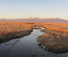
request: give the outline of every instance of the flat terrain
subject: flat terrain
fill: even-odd
[[[19,38],[23,36],[29,35],[33,29],[33,27],[36,25],[33,23],[21,22],[0,22],[0,43],[10,40],[15,38]]]
[[[57,53],[59,53],[68,52],[68,24],[64,24],[58,23],[60,24],[56,23],[52,23],[48,24],[43,24],[43,28],[44,27],[46,28],[40,31],[46,32],[47,33],[39,37],[39,43],[40,41],[39,45],[43,45],[42,44],[47,47],[44,49],[47,49],[52,52]]]
[[[43,35],[39,36],[38,42],[39,41],[40,42],[39,45],[43,45],[46,46],[45,50],[47,47],[48,50],[55,53],[59,53],[68,52],[68,24],[58,23],[38,23],[32,22],[34,23],[28,22],[10,22],[6,21],[8,22],[2,22],[1,20],[0,25],[0,43],[2,43],[2,42],[10,40],[16,38],[20,38],[20,37],[28,35],[32,32],[33,28],[37,29],[41,27],[37,27],[40,26],[41,26],[45,28],[46,29],[44,29],[40,31],[47,32]]]

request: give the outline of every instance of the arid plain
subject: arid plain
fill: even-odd
[[[38,41],[41,43],[37,44],[40,46],[43,45],[47,47],[44,49],[48,48],[48,50],[55,53],[59,53],[68,52],[68,24],[60,23],[48,23],[34,22],[13,22],[5,21],[7,22],[3,21],[0,21],[0,43],[2,43],[8,41],[12,39],[17,38],[28,35],[32,32],[33,29],[39,29],[40,27],[44,27],[45,29],[40,30],[47,33],[44,34],[37,37],[39,37]]]

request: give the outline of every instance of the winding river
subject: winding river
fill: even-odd
[[[68,53],[58,54],[53,53],[43,49],[43,48],[37,45],[37,37],[44,34],[44,32],[39,31],[44,28],[40,28],[42,29],[33,29],[33,31],[30,35],[16,39],[11,40],[7,42],[5,42],[0,44],[0,57],[68,57]]]

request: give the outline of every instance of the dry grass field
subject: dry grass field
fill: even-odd
[[[41,36],[40,36],[39,40],[40,44],[38,45],[42,45],[42,44],[47,47],[44,49],[48,48],[48,50],[53,52],[58,53],[68,52],[68,24],[54,23],[46,23],[48,24],[43,24],[43,28],[44,27],[46,28],[40,31],[46,32],[46,34],[45,34]]]
[[[45,28],[46,29],[41,30],[41,31],[46,32],[43,36],[42,34],[38,40],[42,46],[43,45],[47,47],[44,49],[48,48],[48,50],[56,53],[60,53],[67,52],[68,50],[68,24],[56,23],[38,23],[24,22],[10,22],[6,21],[8,22],[2,22],[1,20],[0,25],[0,43],[2,43],[2,42],[10,40],[16,38],[28,35],[32,32],[33,28],[37,29],[40,28],[36,26],[41,26]]]
[[[32,26],[31,24],[27,24],[24,22],[0,22],[0,36],[3,35],[8,34],[12,33],[11,34],[15,32],[18,32],[30,29]]]
[[[1,20],[0,25],[0,43],[11,40],[11,39],[18,38],[28,35],[32,32],[33,28],[35,25],[35,23],[25,22],[10,22],[6,21],[8,22],[2,22]]]

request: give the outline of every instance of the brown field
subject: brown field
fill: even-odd
[[[30,34],[35,24],[35,23],[22,22],[2,22],[1,20],[0,25],[0,43],[7,41],[12,39],[17,38],[28,35]]]
[[[0,21],[0,43],[11,40],[13,39],[22,37],[28,35],[32,32],[33,28],[37,29],[40,28],[35,25],[40,25],[42,23],[38,23],[26,22],[12,22],[6,21],[8,22]]]
[[[11,33],[18,32],[30,29],[32,26],[31,24],[28,24],[24,22],[0,22],[0,35],[2,35]]]
[[[41,36],[40,35],[39,42],[40,42],[39,45],[43,45],[42,44],[47,47],[45,49],[47,48],[48,50],[54,52],[55,53],[59,53],[68,52],[68,24],[64,24],[58,23],[60,24],[56,23],[46,23],[48,24],[43,24],[43,28],[44,27],[46,28],[40,31],[46,32],[46,34],[45,34]]]
[[[39,29],[37,28],[40,28],[35,26],[41,26],[45,28],[46,29],[40,30],[47,33],[45,34],[41,36],[40,36],[39,40],[40,44],[46,46],[45,50],[47,47],[48,49],[48,50],[53,52],[58,53],[68,52],[68,24],[56,23],[38,23],[24,22],[2,22],[1,20],[0,25],[0,43],[4,42],[5,41],[11,40],[11,39],[20,37],[28,35],[32,32],[33,28]]]

